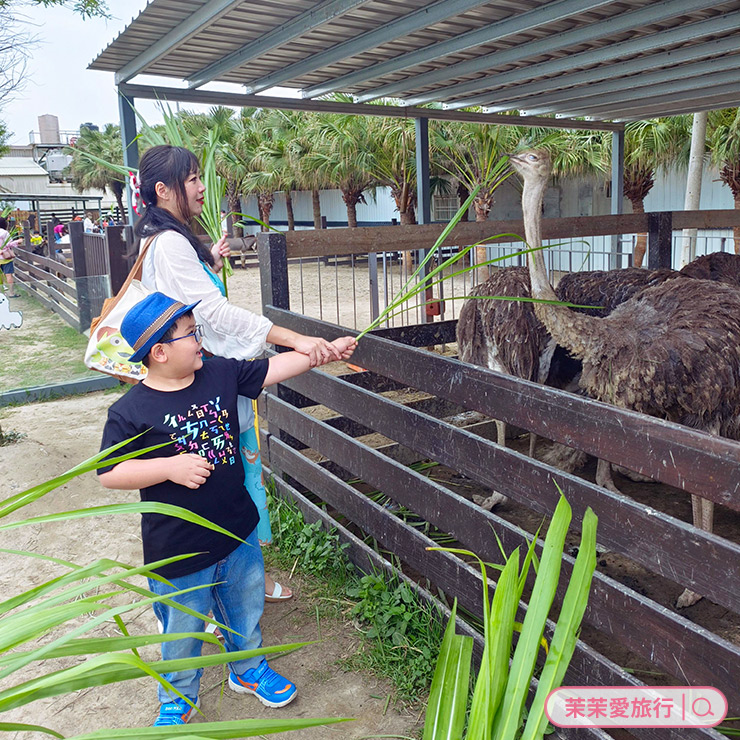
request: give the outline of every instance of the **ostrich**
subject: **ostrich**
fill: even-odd
[[[533,309],[556,341],[584,364],[579,385],[590,397],[715,434],[737,439],[740,435],[740,291],[721,283],[698,280],[671,280],[644,290],[603,318],[577,313],[565,307],[537,303]],[[551,168],[549,153],[536,149],[511,157],[511,163],[524,180],[522,200],[527,241],[533,247],[541,245],[540,215],[543,193]],[[549,282],[541,252],[529,254],[532,297],[548,300],[558,300]],[[694,525],[711,532],[713,520],[713,502],[692,497]],[[687,590],[679,598],[677,607],[689,606],[700,599],[699,595]],[[600,460],[599,467],[609,464]]]
[[[497,269],[487,280],[470,290],[471,299],[463,304],[457,326],[457,340],[461,361],[484,366],[501,373],[563,389],[576,390],[581,366],[565,349],[554,342],[535,313],[531,302],[523,301],[488,300],[482,296],[509,296],[519,298],[531,298],[529,270],[523,266]],[[647,270],[639,268],[627,268],[620,270],[573,273],[563,276],[557,290],[559,300],[593,308],[576,309],[599,316],[607,315],[618,305],[648,287],[681,275],[673,270]],[[585,462],[587,456],[583,453],[557,444],[545,458],[548,463],[571,471]],[[487,510],[506,500],[504,495],[496,492],[487,498],[475,496],[474,501]],[[504,422],[496,420],[498,445],[506,446]],[[537,435],[530,433],[529,456],[534,457]],[[601,471],[609,476],[600,483],[613,489],[610,467]]]
[[[721,252],[716,252],[696,258],[680,270],[681,274],[690,277],[721,282],[740,287],[740,256],[733,254]]]

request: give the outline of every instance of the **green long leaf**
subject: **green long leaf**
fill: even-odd
[[[75,519],[112,514],[145,513],[156,513],[176,517],[223,534],[241,542],[245,541],[223,528],[210,522],[206,519],[186,509],[174,505],[151,501],[143,501],[120,504],[114,504],[75,510],[39,516],[0,525],[0,530],[7,530],[34,524]]]
[[[487,624],[484,625],[486,639],[484,653],[474,691],[468,728],[467,740],[489,740],[494,719],[506,686],[508,674],[515,619],[518,603],[519,551],[517,548],[508,558],[496,586]]]
[[[548,723],[545,708],[546,698],[551,691],[560,686],[575,649],[581,622],[587,605],[592,579],[596,566],[596,532],[598,519],[589,506],[584,515],[579,550],[552,639],[548,656],[539,679],[539,684],[532,704],[521,740],[542,740]]]
[[[165,740],[172,737],[187,738],[206,738],[210,740],[225,740],[248,737],[252,737],[339,723],[353,720],[346,718],[312,718],[310,719],[253,719],[223,722],[203,723],[193,726],[107,730],[101,730],[71,737],[67,740],[125,740],[143,738],[147,740]]]
[[[64,736],[55,731],[45,727],[37,725],[33,725],[21,723],[12,723],[0,722],[0,732],[37,732],[47,734],[57,738],[64,740]]]
[[[457,601],[455,600],[445,631],[431,686],[424,728],[423,740],[461,740],[464,725],[473,641],[471,637],[455,634],[456,613]]]
[[[99,686],[139,678],[146,674],[151,675],[158,675],[201,667],[215,666],[263,655],[287,652],[312,644],[310,641],[276,646],[266,646],[250,650],[230,652],[223,652],[191,658],[165,661],[149,662],[144,668],[135,661],[129,661],[125,664],[108,660],[109,656],[97,656],[73,667],[53,672],[25,682],[0,692],[0,712],[28,704],[37,700],[71,692],[90,686]]]
[[[559,578],[563,548],[571,516],[571,508],[565,498],[561,496],[547,532],[539,569],[510,669],[509,678],[500,709],[494,722],[493,735],[497,740],[514,740],[520,726],[522,715],[547,617],[553,601]]]

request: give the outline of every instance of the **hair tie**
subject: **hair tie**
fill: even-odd
[[[139,203],[145,206],[141,195],[140,184],[138,180],[136,172],[130,170],[129,175],[129,184],[132,194],[132,206],[135,214],[140,216]]]

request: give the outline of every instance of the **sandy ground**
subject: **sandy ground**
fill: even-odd
[[[300,576],[275,574],[297,591],[297,598],[284,604],[268,604],[262,622],[265,645],[317,639],[321,642],[272,661],[276,669],[291,678],[299,688],[299,696],[288,708],[269,710],[252,698],[220,691],[220,668],[206,669],[202,684],[202,708],[207,720],[229,720],[253,717],[352,717],[355,722],[296,732],[293,736],[308,740],[358,738],[368,735],[414,735],[420,709],[386,708],[386,698],[394,693],[388,684],[373,677],[343,671],[336,663],[357,651],[360,641],[351,623],[316,621],[315,603],[305,598]],[[0,410],[0,424],[5,432],[15,430],[26,435],[20,442],[0,449],[0,495],[5,498],[63,472],[97,451],[108,406],[116,399],[118,390]],[[150,725],[158,709],[154,683],[148,678],[47,699],[3,714],[0,719],[45,725],[68,736],[105,727],[130,727]],[[26,526],[3,533],[3,548],[34,551],[78,563],[88,563],[102,556],[134,564],[142,560],[138,514]],[[338,294],[342,323],[353,324],[344,320],[362,281],[367,306],[367,274],[356,276],[358,287],[352,288],[351,267],[344,268],[340,289],[331,288],[335,267],[305,266],[302,277],[297,265],[291,267],[291,289],[297,293],[302,281],[312,301],[306,312],[335,321]],[[99,485],[94,474],[88,474],[51,493],[16,515],[30,516],[108,503],[138,500],[136,493],[107,491]],[[64,571],[57,566],[27,557],[6,555],[0,579],[2,597],[7,597]],[[259,278],[257,270],[237,270],[229,285],[233,302],[259,311]],[[151,632],[155,627],[152,611],[144,608],[126,618],[134,632]],[[13,342],[20,366],[40,351],[38,343]],[[26,338],[34,329],[30,310],[21,331]],[[316,281],[321,274],[326,310],[321,309]],[[31,740],[39,735],[19,732],[8,736],[16,740]],[[115,634],[115,624],[102,625],[95,634]],[[38,317],[46,322],[62,321],[40,311]],[[330,294],[335,308],[330,314],[327,301]],[[5,341],[19,335],[4,334]]]
[[[274,660],[275,669],[292,678],[299,688],[298,698],[285,709],[269,710],[252,698],[234,694],[227,689],[220,698],[220,669],[207,669],[203,678],[202,708],[208,720],[229,720],[253,717],[353,717],[357,721],[327,728],[303,730],[293,736],[308,740],[357,738],[370,734],[413,734],[419,711],[398,711],[391,706],[384,716],[385,700],[392,688],[373,677],[343,671],[336,662],[358,650],[358,638],[351,624],[323,620],[317,625],[315,604],[302,598],[301,581],[282,572],[279,579],[297,590],[297,598],[288,603],[267,605],[262,622],[265,644],[321,639],[319,643]],[[1,410],[0,421],[5,431],[20,430],[27,436],[17,443],[0,449],[0,476],[3,499],[62,472],[97,451],[106,409],[114,399],[113,393],[93,393],[85,396]],[[41,724],[70,735],[107,727],[131,727],[151,724],[158,708],[153,681],[143,679],[43,700],[1,715],[3,720]],[[30,550],[85,564],[103,556],[129,563],[141,562],[138,514],[26,526],[3,533],[3,548]],[[23,510],[25,516],[136,499],[136,494],[102,489],[93,473],[84,475]],[[5,555],[0,580],[4,598],[59,574],[63,569],[34,559]],[[126,618],[133,633],[149,632],[155,629],[153,614],[147,607]],[[100,627],[96,634],[115,634],[114,623]],[[32,740],[33,733],[16,733],[12,738]]]

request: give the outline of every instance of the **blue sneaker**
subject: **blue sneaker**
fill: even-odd
[[[285,706],[295,698],[297,691],[295,685],[270,668],[267,662],[264,658],[257,668],[251,669],[240,675],[230,672],[229,679],[229,688],[238,693],[248,693],[256,696],[262,704],[275,708]]]
[[[176,699],[175,701],[162,704],[160,709],[160,713],[153,726],[173,726],[184,725],[188,722],[195,710],[182,699]],[[196,709],[201,704],[198,697],[194,702]]]

